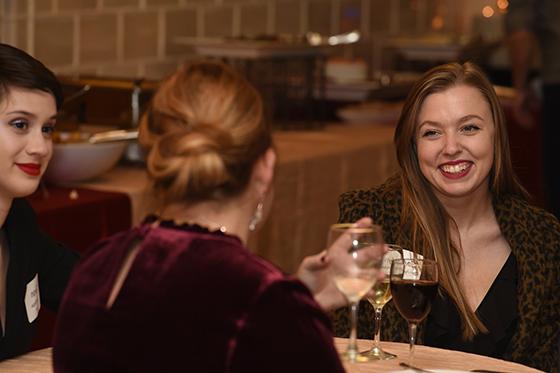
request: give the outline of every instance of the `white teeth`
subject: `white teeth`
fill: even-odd
[[[449,173],[458,173],[462,172],[468,167],[468,163],[460,163],[462,164],[450,165],[445,165],[441,166],[444,172]]]

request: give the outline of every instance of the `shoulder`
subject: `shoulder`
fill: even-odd
[[[30,204],[26,199],[22,198],[17,198],[13,200],[8,216],[8,221],[13,221],[14,223],[27,222],[33,222],[35,225],[36,218],[35,214]]]
[[[382,184],[373,188],[355,190],[343,193],[339,198],[340,220],[353,221],[364,216],[369,216],[373,218],[376,223],[385,220],[385,215],[399,215],[402,203],[402,197],[401,188],[397,177],[392,177]]]
[[[535,238],[539,237],[551,239],[558,243],[560,239],[560,224],[557,218],[552,214],[541,208],[532,205],[520,197],[514,196],[505,196],[494,201],[494,206],[500,227],[516,234],[529,234]]]
[[[393,199],[401,198],[400,188],[396,186],[398,183],[396,177],[392,177],[379,186],[367,189],[359,189],[348,191],[340,195],[339,199],[339,203],[365,203],[370,204],[378,200],[382,200],[386,198]]]

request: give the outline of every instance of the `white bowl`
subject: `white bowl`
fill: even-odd
[[[96,177],[108,171],[115,166],[121,157],[128,143],[126,142],[120,142],[96,144],[92,144],[85,142],[79,142],[75,143],[57,143],[53,144],[53,155],[44,177],[50,182],[56,184],[65,184],[75,182],[82,181]]]

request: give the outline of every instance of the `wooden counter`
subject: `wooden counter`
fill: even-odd
[[[396,158],[392,142],[394,126],[371,125],[331,125],[321,130],[307,131],[281,131],[273,133],[279,159],[275,179],[275,197],[268,220],[251,239],[249,245],[255,252],[270,260],[288,272],[293,272],[304,256],[321,251],[324,247],[329,225],[337,221],[338,213],[337,201],[340,194],[350,189],[370,187],[380,183],[397,170]],[[114,169],[98,179],[78,184],[78,187],[127,193],[131,199],[132,209],[132,224],[138,224],[146,214],[157,210],[157,203],[150,194],[149,183],[144,168],[121,167]]]

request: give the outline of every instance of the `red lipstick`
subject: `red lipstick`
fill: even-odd
[[[41,171],[41,169],[40,164],[30,163],[17,163],[16,165],[24,172],[29,175],[32,176],[39,176]]]

